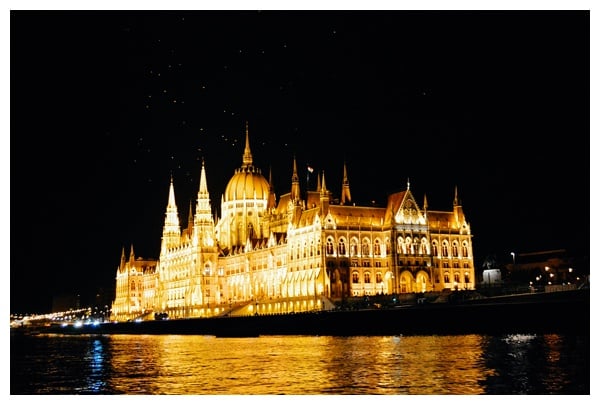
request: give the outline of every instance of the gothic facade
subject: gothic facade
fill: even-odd
[[[381,294],[397,294],[475,288],[474,262],[471,230],[455,191],[452,211],[430,211],[425,196],[422,205],[418,204],[407,183],[406,190],[389,195],[386,207],[357,206],[353,203],[345,163],[340,198],[335,200],[327,186],[324,172],[318,175],[316,190],[302,194],[295,158],[293,162],[290,191],[277,198],[273,190],[271,176],[267,180],[253,161],[247,127],[241,168],[236,170],[221,198],[221,218],[213,217],[203,161],[195,208],[191,207],[186,227],[181,227],[172,177],[170,183],[159,260],[135,259],[132,247],[128,260],[123,250],[116,277],[116,296],[112,306],[112,319],[129,320],[160,313],[176,318],[294,312],[328,309],[345,298]]]

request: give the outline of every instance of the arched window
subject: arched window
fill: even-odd
[[[406,249],[403,238],[399,237],[397,242],[398,250],[397,248],[398,253],[405,254],[406,254]]]
[[[358,272],[353,272],[352,275],[352,283],[359,283],[359,276]]]
[[[433,255],[434,257],[438,256],[438,247],[436,242],[434,241],[432,244]]]
[[[364,282],[367,283],[371,283],[371,276],[370,272],[366,272],[365,274],[364,272]]]
[[[445,272],[444,275],[444,281],[445,283],[449,283],[450,281],[449,277],[449,273],[447,272]]]
[[[333,242],[331,238],[328,238],[326,242],[326,252],[328,255],[332,255],[333,253]]]
[[[338,244],[338,254],[341,255],[346,255],[346,253],[345,242],[343,238],[340,238]]]
[[[453,242],[452,247],[452,253],[453,257],[458,257],[458,246],[456,242]]]
[[[400,292],[403,293],[407,293],[408,291],[409,280],[408,279],[406,276],[402,276],[400,282]]]
[[[254,239],[254,231],[252,223],[249,223],[247,227],[248,237],[250,239]]]
[[[462,248],[462,256],[464,257],[466,257],[470,256],[468,254],[468,248],[466,243],[467,242],[463,243]]]
[[[376,239],[374,243],[374,255],[376,256],[380,256],[381,254],[381,250],[380,243],[378,239]]]
[[[454,282],[458,283],[460,279],[459,274],[460,273],[454,273]]]
[[[381,272],[377,272],[376,275],[376,283],[381,283],[382,281],[382,274]]]
[[[448,257],[448,245],[446,241],[444,241],[442,245],[442,256],[444,257]]]
[[[466,272],[464,273],[465,283],[470,283],[470,281],[469,272]]]
[[[370,252],[368,239],[364,238],[362,242],[361,253],[363,257],[365,256],[369,256]]]
[[[357,255],[357,240],[354,238],[352,238],[350,242],[350,254],[353,258],[354,257]]]

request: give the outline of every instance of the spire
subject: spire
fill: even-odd
[[[212,221],[212,215],[210,202],[210,198],[207,185],[205,165],[204,159],[203,158],[202,163],[200,179],[200,185],[199,190],[197,196],[197,201],[195,219],[194,223],[196,224],[200,222],[208,223]]]
[[[320,190],[322,194],[326,193],[327,191],[326,183],[325,178],[325,174],[323,169],[322,176],[322,181],[321,190]]]
[[[187,225],[188,229],[192,229],[191,228],[193,224],[193,211],[192,200],[190,200],[189,205],[189,209]]]
[[[410,190],[410,180],[411,179],[407,178],[407,190]]]
[[[292,181],[299,181],[298,175],[297,172],[297,164],[295,156],[293,158],[293,170]]]
[[[267,209],[272,209],[276,208],[276,198],[275,191],[272,178],[272,169],[270,165],[269,170],[269,181],[268,179],[269,185],[269,193],[267,205]]]
[[[124,247],[123,245],[122,249],[121,262],[120,269],[124,269],[125,267],[126,259]]]
[[[205,162],[203,157],[202,161],[201,174],[200,179],[200,183],[199,194],[208,195],[208,191],[206,178],[205,167]]]
[[[170,182],[168,200],[165,221],[165,227],[175,227],[179,230],[179,221],[177,208],[175,199],[173,179],[171,175]]]
[[[426,210],[428,209],[428,204],[426,195],[424,195],[424,198],[423,209]]]
[[[291,200],[294,202],[299,202],[300,198],[300,190],[299,179],[297,169],[297,165],[295,156],[294,155],[293,162],[292,187],[291,190]]]
[[[163,228],[163,233],[161,249],[165,250],[177,245],[180,237],[180,229],[178,213],[175,197],[173,181],[173,177],[171,176],[170,180],[168,202],[165,215],[165,220]]]
[[[345,205],[346,203],[350,203],[351,201],[350,187],[348,179],[347,172],[346,162],[344,162],[343,167],[343,176],[342,189],[341,202],[340,200],[341,205]]]
[[[250,148],[249,138],[248,121],[246,121],[246,130],[245,147],[243,157],[243,166],[250,166],[253,164],[253,160]]]
[[[211,208],[210,197],[207,186],[205,164],[203,159],[200,178],[200,187],[197,195],[196,210],[194,218],[194,223],[192,235],[192,238],[195,244],[198,244],[204,247],[210,247],[214,246],[214,236],[215,232],[213,214]]]
[[[458,193],[457,186],[455,186],[455,195],[453,203],[453,205],[457,206],[458,205],[459,205]]]
[[[321,176],[317,174],[317,182],[316,191],[320,191],[321,189]]]
[[[176,209],[176,204],[175,199],[173,181],[173,177],[171,173],[170,179],[170,183],[168,199],[168,203],[167,207],[175,207]]]
[[[328,190],[327,189],[325,179],[325,174],[323,170],[322,175],[322,179],[320,191],[320,203],[321,215],[324,215],[323,216],[327,214],[329,210],[329,200],[330,194]]]
[[[133,244],[131,244],[129,259],[130,262],[133,262],[135,260],[135,256],[134,251]]]

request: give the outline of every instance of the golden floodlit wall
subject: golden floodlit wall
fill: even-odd
[[[341,198],[336,199],[327,187],[324,173],[317,174],[317,188],[302,194],[295,158],[292,163],[290,192],[276,197],[270,180],[265,179],[260,169],[254,166],[247,125],[246,138],[241,167],[235,171],[221,199],[221,218],[213,218],[204,162],[202,164],[199,188],[194,211],[191,206],[186,228],[181,227],[173,178],[170,182],[159,260],[135,259],[132,249],[128,260],[123,250],[116,277],[116,295],[112,307],[113,320],[152,319],[158,314],[172,318],[206,317],[224,315],[233,316],[332,309],[346,298],[355,297],[424,293],[434,291],[475,289],[475,280],[471,230],[455,191],[452,211],[430,211],[425,196],[421,205],[415,200],[408,182],[405,190],[389,195],[386,207],[360,207],[352,203],[347,171],[344,163]]]

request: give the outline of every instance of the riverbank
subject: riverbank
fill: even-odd
[[[260,315],[144,321],[140,322],[103,323],[76,326],[55,324],[37,331],[43,333],[84,334],[185,334],[227,336],[290,335],[409,335],[454,334],[545,333],[561,333],[590,334],[590,304],[589,289],[583,290],[549,293],[523,294],[474,300],[455,303],[411,305],[380,309],[340,310],[271,315]]]

